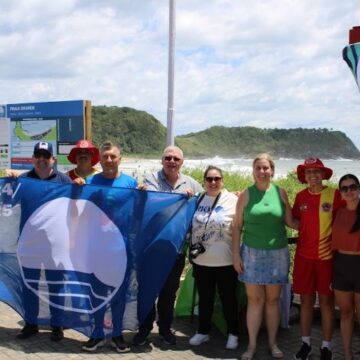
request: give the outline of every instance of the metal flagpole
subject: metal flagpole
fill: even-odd
[[[171,146],[174,145],[173,114],[174,116],[174,73],[175,51],[175,20],[176,22],[175,13],[175,0],[169,0],[169,43],[168,66],[168,97],[167,120],[167,146]]]

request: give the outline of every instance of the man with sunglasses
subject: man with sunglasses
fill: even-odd
[[[148,190],[165,192],[184,193],[184,192],[191,196],[198,192],[203,190],[200,184],[192,178],[181,173],[180,170],[184,162],[182,150],[175,146],[168,146],[163,152],[161,161],[162,165],[162,169],[147,176],[144,180],[145,189]]]
[[[311,327],[316,294],[318,294],[322,320],[323,340],[320,349],[320,360],[332,360],[331,342],[334,324],[334,296],[332,288],[333,254],[331,247],[332,221],[337,210],[343,205],[339,191],[323,184],[323,180],[327,180],[331,178],[333,171],[324,165],[319,158],[309,158],[297,167],[297,175],[300,182],[307,184],[307,188],[299,192],[296,196],[292,211],[295,218],[299,220],[299,232],[296,252],[294,261],[293,280],[293,286],[294,292],[300,294],[301,305],[300,312],[300,318],[302,345],[298,352],[294,355],[294,359],[305,360],[312,354],[311,337]]]
[[[171,329],[173,318],[174,305],[180,281],[180,277],[185,265],[185,255],[183,250],[178,256],[172,269],[162,289],[159,294],[156,308],[154,304],[147,317],[141,325],[138,332],[133,339],[133,345],[144,345],[153,327],[153,323],[156,317],[156,309],[158,316],[158,321],[159,333],[166,345],[174,345],[176,342],[176,338]],[[185,193],[192,197],[195,193],[203,191],[202,187],[197,181],[190,177],[181,173],[180,170],[183,164],[183,153],[181,149],[175,146],[170,146],[165,148],[161,159],[162,165],[162,169],[147,176],[144,180],[144,184],[141,188],[145,190],[157,191],[175,193]]]
[[[28,172],[21,175],[21,176],[54,182],[63,183],[72,183],[71,179],[66,175],[58,171],[54,168],[55,160],[53,153],[53,148],[51,143],[42,141],[35,144],[33,153],[32,157],[33,169]]]
[[[33,169],[20,175],[20,177],[25,177],[59,183],[72,183],[72,180],[66,175],[58,171],[54,168],[55,160],[53,153],[53,147],[51,143],[42,141],[35,144],[32,157]],[[24,295],[27,299],[24,303],[25,314],[24,318],[26,319],[25,325],[18,336],[18,339],[26,339],[39,332],[37,324],[29,323],[27,319],[29,319],[29,313],[31,312],[33,317],[38,311],[38,302],[30,290],[28,290],[25,285],[23,289]],[[63,337],[63,329],[59,326],[52,326],[51,341],[60,341]],[[52,312],[52,318],[54,315]],[[37,311],[33,309],[37,309]]]

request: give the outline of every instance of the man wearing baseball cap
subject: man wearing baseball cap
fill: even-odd
[[[42,141],[35,144],[32,157],[33,169],[20,175],[20,177],[25,177],[59,183],[72,183],[72,180],[66,175],[54,169],[55,159],[53,153],[53,147],[51,143]],[[24,296],[29,298],[24,302],[25,316],[24,314],[25,321],[25,325],[17,337],[20,339],[26,339],[39,332],[37,324],[33,324],[26,321],[29,317],[30,312],[33,314],[38,312],[38,301],[35,301],[34,296],[31,291],[24,286],[23,290]],[[63,337],[63,331],[61,326],[52,326],[51,341],[60,341]]]
[[[66,175],[54,169],[55,159],[53,153],[53,147],[51,143],[42,141],[35,144],[33,153],[32,157],[33,169],[21,175],[22,176],[43,180],[46,180],[54,182],[65,183],[71,183],[71,179]]]
[[[311,337],[311,326],[316,295],[318,292],[322,321],[323,339],[320,350],[320,360],[332,360],[331,343],[334,319],[334,297],[332,287],[332,258],[331,241],[332,223],[335,212],[342,204],[340,193],[335,189],[324,185],[323,181],[331,178],[333,171],[329,168],[324,166],[323,162],[317,158],[309,158],[297,167],[297,176],[300,182],[307,184],[307,188],[299,192],[296,196],[294,205],[292,210],[293,216],[299,220],[299,229],[297,247],[294,260],[293,281],[294,292],[300,294],[301,303],[300,318],[302,345],[299,351],[294,355],[294,359],[305,360],[312,354]]]
[[[99,154],[99,150],[88,140],[82,140],[78,141],[75,147],[74,146],[67,157],[70,162],[77,165],[74,169],[70,170],[67,174],[72,180],[74,180],[79,177],[84,179],[89,176],[95,175],[98,171],[93,167],[98,163],[100,158]]]

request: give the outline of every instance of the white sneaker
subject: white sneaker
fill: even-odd
[[[189,343],[191,345],[196,346],[201,344],[205,342],[208,342],[209,340],[210,339],[208,334],[203,334],[197,333],[192,337],[190,338]]]
[[[230,334],[228,336],[227,342],[225,348],[231,350],[233,350],[237,348],[238,346],[238,337],[234,335]]]

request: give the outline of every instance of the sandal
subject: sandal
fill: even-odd
[[[284,354],[275,343],[270,349],[269,351],[272,357],[276,359],[280,359],[284,358]]]
[[[247,348],[247,349],[241,356],[240,360],[253,360],[255,353],[256,352],[255,349],[251,348]]]

